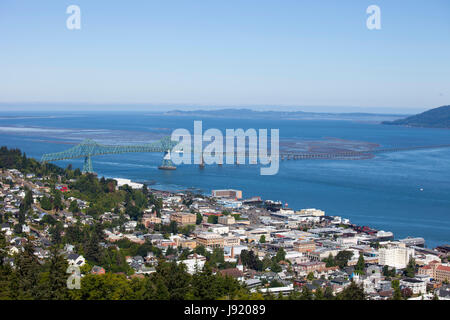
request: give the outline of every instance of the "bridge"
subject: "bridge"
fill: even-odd
[[[172,165],[170,159],[170,153],[178,143],[171,141],[170,137],[165,137],[160,140],[149,144],[135,145],[102,145],[90,139],[88,139],[77,145],[67,150],[58,153],[44,154],[41,159],[41,163],[78,158],[84,158],[83,173],[93,173],[92,156],[141,152],[151,152],[166,153],[162,164],[166,166]],[[399,147],[358,151],[342,151],[313,153],[280,152],[279,156],[281,160],[306,160],[321,159],[360,160],[373,158],[376,154],[418,150],[446,148],[450,147],[450,143],[441,145],[416,146],[408,147]],[[222,152],[223,156],[231,155],[235,157],[235,163],[239,164],[237,160],[237,154],[233,152]],[[257,154],[250,154],[247,149],[246,156],[251,157],[257,156]],[[204,168],[203,155],[200,161],[200,167]]]
[[[92,156],[97,156],[101,155],[130,153],[141,152],[160,152],[158,153],[166,152],[170,150],[178,144],[175,142],[171,141],[170,137],[165,137],[160,140],[149,144],[135,145],[102,145],[90,139],[86,139],[81,143],[67,150],[60,152],[48,154],[44,154],[41,159],[41,163],[63,160],[80,158],[84,158],[83,173],[93,173]]]

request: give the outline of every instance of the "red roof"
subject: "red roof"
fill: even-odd
[[[445,266],[441,265],[436,268],[437,270],[450,272],[450,266]]]

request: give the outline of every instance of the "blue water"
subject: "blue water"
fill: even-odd
[[[234,188],[243,190],[244,197],[259,196],[265,199],[281,200],[288,203],[290,208],[320,208],[330,215],[339,215],[350,219],[355,223],[394,232],[396,238],[411,236],[425,237],[427,246],[431,247],[450,242],[450,148],[444,149],[420,150],[380,154],[373,159],[356,161],[322,160],[286,161],[280,163],[279,173],[274,176],[261,176],[257,166],[207,166],[203,171],[193,165],[179,166],[177,171],[161,171],[156,168],[161,163],[162,155],[146,153],[101,156],[93,158],[94,169],[100,176],[129,178],[135,181],[148,183],[155,188],[178,190],[188,188],[196,188],[208,193],[217,188]],[[400,127],[347,121],[311,121],[224,119],[155,116],[142,113],[115,113],[61,114],[49,114],[5,113],[0,114],[0,145],[20,148],[32,157],[39,158],[45,153],[62,151],[72,146],[66,142],[79,142],[86,138],[91,138],[101,143],[110,144],[146,143],[171,133],[174,128],[185,128],[193,132],[193,120],[203,120],[203,129],[212,128],[224,129],[229,128],[271,128],[280,129],[281,141],[322,140],[327,137],[376,143],[382,147],[450,144],[450,130]],[[68,164],[81,168],[82,159],[56,162],[64,168]]]

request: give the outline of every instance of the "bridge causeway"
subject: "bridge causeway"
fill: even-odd
[[[152,143],[139,145],[102,145],[90,139],[88,139],[77,145],[64,151],[55,153],[44,154],[41,159],[43,163],[55,161],[79,158],[84,158],[83,172],[93,173],[92,158],[94,156],[113,154],[119,154],[141,152],[150,152],[167,153],[172,151],[178,143],[171,141],[170,137],[165,137],[160,140]],[[443,144],[441,145],[415,146],[407,147],[397,147],[359,151],[349,151],[313,153],[280,152],[279,156],[282,161],[289,160],[312,160],[321,159],[360,160],[373,158],[376,154],[432,149],[449,148],[450,144]],[[237,161],[237,153],[222,152],[223,156],[234,155]],[[250,158],[258,155],[246,151],[245,156]],[[199,167],[204,167],[203,160]],[[237,165],[239,164],[236,160]]]

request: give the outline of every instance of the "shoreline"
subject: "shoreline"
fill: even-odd
[[[422,237],[417,237],[413,235],[408,235],[407,237],[400,239],[395,236],[394,232],[390,231],[374,229],[370,225],[366,224],[359,225],[351,222],[351,219],[338,215],[326,215],[325,213],[325,217],[334,218],[344,221],[347,219],[348,223],[341,223],[347,225],[352,228],[360,228],[361,230],[364,228],[369,228],[370,230],[382,233],[392,233],[392,237],[391,241],[397,241],[411,239],[424,239],[424,246],[419,248],[423,248],[425,250],[435,250],[437,247],[448,244],[446,243],[438,245],[432,248],[427,246],[427,239]],[[147,185],[147,187],[150,192],[163,193],[174,195],[181,193],[185,193],[190,188],[173,191],[166,189],[160,189],[152,188]],[[132,181],[131,179],[123,178],[109,178],[116,180],[118,179],[123,182],[128,181],[135,185],[141,185],[143,188],[144,183]],[[215,198],[205,192],[203,193],[197,193],[200,195],[208,199]],[[307,208],[298,209],[285,207],[280,209],[288,210],[292,210],[295,212],[305,209]],[[270,199],[260,199],[263,201],[275,201]],[[281,200],[275,200],[283,203],[287,203]],[[241,202],[245,201],[245,199],[242,199]]]

